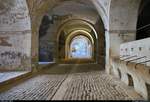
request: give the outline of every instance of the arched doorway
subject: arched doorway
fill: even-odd
[[[68,53],[69,56],[69,59],[91,59],[92,57],[93,50],[92,49],[92,42],[86,37],[82,35],[77,35],[79,36],[74,37],[71,42],[70,45],[69,52],[68,50],[69,55]]]
[[[118,67],[117,71],[118,70],[119,77],[121,80],[122,75],[121,77],[121,71]]]
[[[129,74],[127,74],[128,78],[128,82],[129,80],[128,84],[129,86],[133,86],[134,88],[134,84],[132,76]]]
[[[39,31],[39,63],[42,64],[46,64],[54,61],[53,51],[54,45],[54,44],[51,40],[47,40],[44,38],[48,37],[46,35],[48,34],[48,30],[49,30],[51,24],[53,24],[53,22],[49,17],[48,15],[44,15],[42,19],[42,20]],[[49,39],[51,39],[50,37]]]
[[[32,62],[35,66],[39,65],[37,64],[39,57],[39,38],[37,37],[37,33],[39,36],[39,31],[40,23],[36,21],[41,21],[44,14],[49,14],[50,18],[55,18],[53,24],[54,24],[59,20],[62,24],[58,24],[57,27],[59,27],[66,21],[73,19],[79,19],[84,20],[90,22],[93,26],[97,26],[98,29],[95,30],[97,30],[100,37],[97,38],[102,38],[98,41],[100,42],[102,42],[98,45],[104,47],[99,50],[101,50],[101,49],[105,50],[104,46],[105,48],[107,45],[107,48],[106,49],[109,49],[109,43],[106,43],[106,46],[103,41],[107,40],[106,39],[109,40],[109,32],[108,34],[109,27],[109,23],[107,17],[106,10],[105,9],[99,1],[83,0],[79,0],[75,1],[73,0],[57,1],[55,0],[52,2],[48,0],[37,3],[36,2],[38,1],[32,2],[29,0],[27,0],[28,2],[31,13],[32,18],[34,18],[34,20],[32,22],[32,26],[34,29],[32,30],[33,34],[32,38]],[[65,33],[64,31],[58,32],[58,33],[54,31],[53,34],[54,35],[60,34],[58,38],[57,36],[57,41],[53,43],[57,44],[58,45],[54,45],[54,52],[53,54],[54,58],[54,62],[59,63],[61,59],[64,59],[65,57],[64,50],[63,49],[64,44],[63,39],[61,42],[60,38],[64,39],[63,34],[62,36],[60,35]],[[107,60],[106,62],[108,62],[109,51],[107,50],[107,52],[106,53],[102,51],[97,51],[97,53],[100,55],[96,55],[98,60],[99,57],[99,61],[96,62],[100,63],[102,62],[105,64],[105,59]],[[95,33],[94,29],[90,32]],[[32,13],[32,11],[37,12],[39,13]],[[98,19],[101,19],[101,22],[98,21]],[[72,16],[68,18],[68,15],[70,15]],[[100,10],[99,7],[102,7]],[[46,38],[50,38],[52,37],[48,37]],[[89,26],[92,28],[94,27]],[[61,45],[62,47],[58,46]],[[69,8],[71,7],[72,9]],[[40,12],[38,11],[41,10]],[[97,25],[94,24],[96,23]],[[67,16],[67,20],[66,18]],[[107,58],[106,56],[107,54]]]
[[[57,59],[58,59],[57,61],[61,63],[65,63],[69,61],[69,63],[73,61],[74,62],[76,62],[78,59],[78,62],[82,60],[79,59],[84,59],[84,64],[86,59],[86,63],[96,63],[101,62],[96,59],[102,59],[99,57],[101,53],[98,53],[100,48],[100,44],[104,44],[98,42],[100,38],[97,32],[92,24],[87,21],[78,19],[72,19],[67,21],[60,26],[58,33],[58,40],[57,38],[58,46],[58,50],[57,55],[58,55]],[[75,45],[75,43],[79,46],[77,47],[81,46],[80,43],[77,43],[76,42],[76,41],[80,42],[81,40],[85,41],[85,46],[88,42],[89,44],[89,50],[84,49],[80,50],[79,52],[74,52],[75,56],[72,56],[70,55],[74,53],[70,53],[72,49],[73,52],[73,46],[75,49],[74,43]],[[84,53],[84,56],[80,57],[82,56],[77,55],[77,53],[79,54],[81,51],[82,55]],[[82,54],[82,51],[84,50],[88,51],[85,55],[84,51]],[[100,34],[102,34],[101,32]],[[81,47],[83,48],[83,46]],[[101,49],[103,49],[102,47]],[[91,54],[88,54],[89,53]]]
[[[94,48],[96,48],[95,45],[94,39],[89,32],[82,30],[76,30],[72,32],[67,36],[65,44],[65,50],[66,56],[65,54],[65,59],[70,59],[68,60],[73,59],[94,59],[94,53],[95,55]]]
[[[93,37],[88,31],[82,30],[76,30],[74,31],[73,31],[69,34],[68,35],[66,38],[65,45],[65,60],[70,62],[71,61],[75,62],[77,61],[79,63],[88,63],[96,61],[96,59],[94,49],[96,49],[96,45]]]

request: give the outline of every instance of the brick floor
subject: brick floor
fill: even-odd
[[[0,93],[0,100],[138,100],[142,99],[132,88],[128,87],[117,79],[108,75],[106,75],[104,71],[93,71],[89,72],[76,73],[64,74],[42,74],[32,78],[4,92]]]

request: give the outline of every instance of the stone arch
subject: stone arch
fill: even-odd
[[[94,34],[94,35],[96,38],[97,40],[98,36],[98,35],[92,23],[89,22],[85,20],[81,19],[72,19],[68,20],[64,22],[59,26],[61,27],[58,27],[57,37],[57,41],[58,43],[61,32],[65,27],[67,25],[71,23],[77,23],[86,25],[91,29],[93,30]]]
[[[63,44],[67,43],[68,42],[64,42],[67,41],[68,37],[70,40],[73,36],[74,38],[74,32],[75,34],[75,35],[79,33],[80,32],[84,32],[84,35],[90,38],[94,46],[96,46],[94,49],[94,53],[97,49],[97,45],[98,45],[97,39],[98,41],[98,36],[97,32],[94,27],[93,24],[92,24],[89,22],[84,20],[78,19],[72,19],[67,21],[63,23],[62,22],[62,26],[61,24],[59,28],[58,26],[59,31],[58,29],[57,36],[57,41],[56,41],[57,43],[57,47],[59,51],[61,51],[59,45],[60,47],[60,45],[62,46],[60,43],[61,39],[60,39],[61,37],[66,38],[62,41],[64,41]],[[65,33],[67,34],[61,32],[65,29],[66,29],[67,26],[71,24],[77,24],[81,26],[81,25],[84,27],[80,28],[76,28],[68,31],[68,33]],[[66,54],[64,55],[68,55],[64,52],[66,51],[62,51],[64,53]],[[65,48],[64,50],[69,48],[64,47]],[[96,57],[96,54],[94,54],[94,57]],[[57,54],[59,57],[59,52]],[[66,56],[62,57],[65,58],[65,57]],[[61,55],[63,55],[62,53]]]
[[[147,99],[150,100],[150,84],[146,83],[145,83],[147,91]]]
[[[121,74],[121,71],[118,67],[117,71],[118,69],[118,73],[120,80],[122,76]]]
[[[30,7],[30,12],[32,20],[32,29],[33,27],[32,34],[33,37],[32,42],[32,61],[34,65],[37,65],[38,55],[38,38],[36,36],[38,35],[38,31],[39,27],[40,24],[37,22],[35,21],[41,21],[44,14],[51,9],[52,9],[56,6],[62,5],[60,4],[64,1],[60,2],[55,0],[48,1],[50,0],[44,1],[42,1],[44,2],[40,4],[41,1],[40,0],[38,1],[34,1],[26,0],[28,1],[29,9]],[[108,29],[109,31],[109,25],[107,13],[108,9],[101,5],[101,3],[96,3],[100,1],[96,0],[89,0],[90,3],[88,4],[94,4],[95,7],[99,14],[102,19],[103,22],[105,26],[105,33],[106,41],[108,41],[108,43],[106,43],[106,49],[109,49],[109,34]],[[107,66],[109,63],[109,50],[107,50],[106,55],[107,56],[106,58]],[[38,12],[39,13],[34,13],[34,12]],[[84,2],[84,1],[85,0],[81,1]],[[103,9],[100,8],[102,7]],[[109,6],[109,3],[108,4]],[[37,11],[38,10],[40,11]]]
[[[42,63],[48,64],[47,63],[55,61],[54,60],[54,54],[53,56],[54,50],[54,46],[53,42],[48,41],[42,38],[45,38],[46,34],[47,36],[48,31],[51,26],[52,23],[53,25],[53,21],[49,19],[49,16],[48,15],[44,15],[42,19],[42,21],[40,25],[39,32],[39,63],[43,64]]]
[[[88,35],[89,37],[95,39],[93,41],[98,39],[98,35],[97,32],[94,27],[93,24],[92,24],[89,22],[84,20],[78,19],[73,19],[69,20],[61,24],[59,28],[58,26],[59,31],[58,29],[57,36],[57,42],[56,40],[57,44],[57,48],[59,48],[59,42],[61,41],[60,38],[62,35],[64,38],[68,38],[67,37],[69,33],[70,35],[71,32],[82,31],[87,32],[87,34],[91,32],[93,32],[93,33]],[[66,28],[64,27],[66,27],[71,24],[76,24],[84,26],[84,27],[79,29],[79,28],[74,29],[76,30],[73,29],[68,32],[68,34],[64,34],[64,33],[61,32]],[[97,46],[96,43],[97,45],[97,40],[95,43],[95,46]],[[59,53],[56,54],[59,56]],[[66,39],[62,40],[65,41],[65,40]],[[65,42],[64,43],[65,45]]]
[[[30,17],[31,17],[31,21],[32,33],[32,40],[31,44],[32,44],[31,50],[32,50],[31,54],[32,60],[32,64],[33,70],[36,66],[37,68],[39,64],[39,31],[40,25],[42,21],[43,16],[47,13],[48,9],[51,9],[59,3],[55,0],[46,0],[42,1],[40,0],[36,1],[32,0],[26,0],[28,5]],[[41,22],[36,22],[39,21]]]
[[[67,37],[65,45],[66,47],[65,46],[66,57],[64,58],[68,59],[69,58],[69,54],[70,50],[68,49],[70,49],[70,45],[73,39],[78,36],[83,36],[89,40],[92,47],[91,51],[92,53],[91,59],[94,59],[94,46],[95,48],[94,44],[95,46],[95,41],[91,35],[89,35],[91,34],[83,30],[77,30],[72,32],[67,36]]]
[[[97,10],[103,22],[105,30],[105,35],[104,33],[105,37],[105,41],[106,45],[105,44],[106,48],[106,52],[105,55],[106,53],[105,60],[106,64],[105,62],[106,72],[108,72],[107,68],[108,70],[110,66],[110,59],[109,61],[110,55],[110,40],[109,27],[110,29],[109,20],[109,15],[110,5],[110,1],[108,0],[109,1],[95,0],[91,0],[95,6],[95,7]],[[108,7],[105,7],[106,6]]]
[[[134,88],[134,82],[133,77],[129,74],[127,72],[128,80],[128,84],[129,86],[133,86]]]

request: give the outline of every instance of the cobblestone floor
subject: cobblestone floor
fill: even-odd
[[[33,78],[15,87],[14,87],[11,89],[5,92],[0,94],[0,100],[46,100],[48,96],[51,98],[54,96],[57,90],[60,86],[64,80],[66,76],[65,75],[61,76],[63,75],[40,75],[38,76]]]
[[[32,78],[4,92],[0,93],[0,100],[141,100],[142,98],[133,90],[125,85],[117,79],[114,78],[108,75],[106,75],[104,71],[93,71],[91,72],[74,73],[66,74],[42,74]]]
[[[128,89],[120,83],[119,83],[117,79],[115,79],[112,77],[105,74],[103,73],[105,72],[92,72],[90,73],[83,73],[75,74],[72,76],[72,80],[67,84],[68,89],[67,89],[65,94],[63,98],[65,100],[77,100],[75,99],[82,100],[134,100],[135,99],[139,100],[140,98],[136,93],[133,95],[130,94],[125,91],[124,89]]]

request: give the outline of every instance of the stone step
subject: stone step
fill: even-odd
[[[8,85],[10,85],[16,82],[29,76],[33,73],[28,71],[27,71],[25,72],[6,72],[0,73],[1,74],[0,77],[1,77],[0,80],[0,91],[4,89],[3,88],[7,86]],[[2,78],[2,76],[3,76],[3,77]]]

